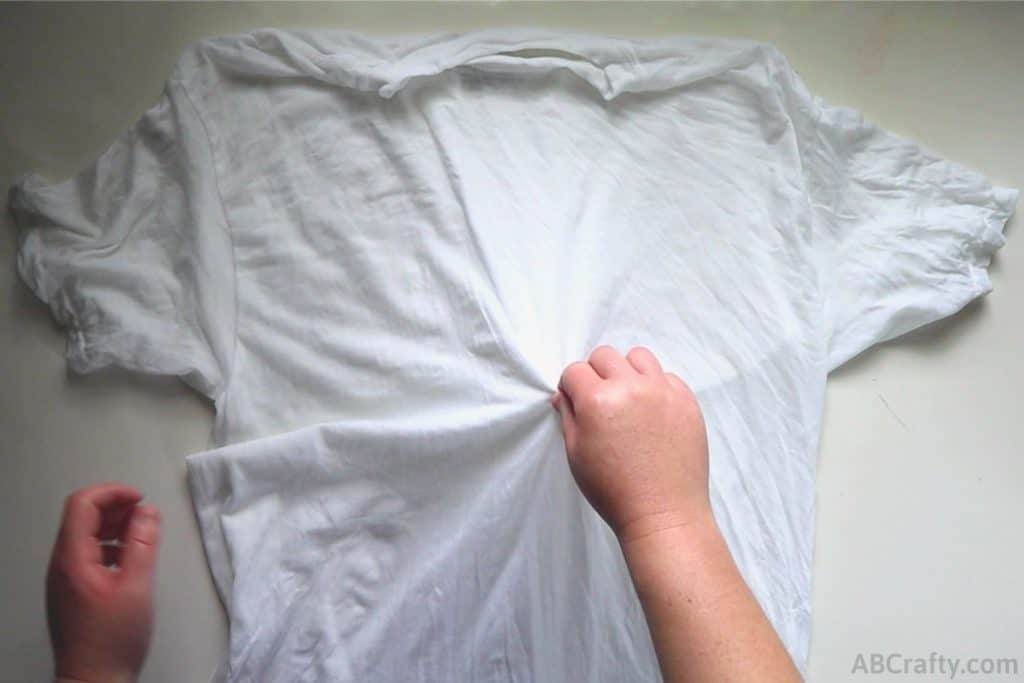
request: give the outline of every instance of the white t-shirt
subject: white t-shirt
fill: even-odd
[[[709,426],[713,510],[744,575],[800,667],[807,656],[815,467],[826,373],[866,348],[955,311],[992,288],[986,270],[1019,194],[812,96],[779,52],[758,42],[688,37],[641,41],[523,29],[375,39],[342,32],[261,31],[200,41],[182,54],[159,101],[91,167],[65,183],[49,184],[32,174],[18,178],[9,195],[21,232],[19,272],[69,332],[68,360],[79,372],[113,364],[145,372],[180,376],[216,403],[215,449],[188,457],[188,474],[210,567],[230,618],[230,651],[220,677],[230,681],[647,681],[659,678],[648,631],[614,538],[581,497],[567,469],[557,416],[547,403],[563,367],[601,344],[647,346],[695,389]]]

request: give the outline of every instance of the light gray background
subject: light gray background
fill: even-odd
[[[0,5],[0,181],[5,189],[15,174],[32,169],[53,180],[63,180],[90,163],[158,98],[164,78],[183,46],[200,37],[261,27],[336,27],[378,33],[460,30],[509,25],[540,25],[640,36],[687,33],[749,37],[778,44],[817,95],[861,110],[870,119],[982,172],[1000,184],[1024,188],[1024,5],[872,5],[552,4],[334,5]],[[1019,405],[1024,376],[1024,315],[1024,245],[1013,220],[991,271],[996,291],[951,319],[856,358],[831,378],[819,473],[810,680],[932,680],[925,676],[851,676],[855,655],[870,652],[1021,658],[1021,675],[971,680],[1024,680],[1024,590],[1020,526],[1024,513],[1024,420]],[[5,210],[0,245],[0,499],[5,546],[0,577],[0,680],[43,681],[51,672],[43,609],[42,579],[63,496],[76,486],[116,478],[138,485],[165,514],[165,539],[159,565],[158,622],[143,681],[204,683],[222,655],[227,626],[210,581],[184,481],[184,456],[206,447],[212,407],[177,381],[144,379],[113,371],[79,378],[64,369],[62,334],[14,273],[14,225]]]

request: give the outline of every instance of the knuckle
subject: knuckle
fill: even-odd
[[[644,358],[649,357],[653,355],[651,351],[647,348],[642,346],[635,346],[630,349],[627,354],[627,357],[632,358]]]
[[[631,382],[621,388],[621,399],[631,403],[635,403],[644,400],[649,393],[648,386],[642,382]]]
[[[582,377],[587,371],[587,364],[582,361],[578,361],[567,366],[562,375],[562,382],[569,384],[573,383],[574,379],[578,377]]]
[[[699,413],[699,407],[695,401],[689,396],[682,396],[678,403],[680,409],[688,415],[693,415]]]
[[[703,415],[699,404],[693,395],[688,392],[679,397],[679,406],[681,411],[689,418],[693,420],[703,420]]]
[[[684,380],[677,374],[669,372],[665,374],[669,381],[676,390],[682,392],[687,395],[691,394],[690,388]]]
[[[587,364],[583,361],[575,361],[569,365],[566,369],[564,374],[576,374],[584,370],[585,370]]]
[[[591,391],[579,397],[576,402],[577,415],[584,419],[603,414],[607,408],[607,399],[602,391]]]
[[[665,384],[657,379],[649,376],[639,375],[630,380],[624,387],[629,398],[633,400],[644,400],[648,398],[655,398],[661,396],[661,391],[665,388]]]
[[[596,391],[589,397],[587,402],[588,406],[587,410],[592,416],[601,420],[605,420],[616,414],[620,409],[624,396],[621,390],[609,387]]]

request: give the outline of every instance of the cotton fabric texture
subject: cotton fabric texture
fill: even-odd
[[[93,164],[72,179],[52,185],[33,173],[17,178],[9,197],[20,230],[19,273],[68,331],[67,362],[81,373],[109,365],[182,378],[217,406],[212,450],[188,457],[188,477],[213,578],[230,617],[230,646],[219,681],[652,681],[660,678],[650,637],[614,537],[579,494],[567,468],[557,415],[548,404],[563,367],[601,344],[647,346],[693,387],[709,427],[713,511],[744,575],[799,667],[807,658],[815,467],[827,372],[872,345],[952,313],[992,288],[986,270],[1019,194],[813,96],[776,48],[752,42],[688,37],[643,41],[522,29],[377,39],[343,32],[263,30],[200,41],[183,52],[158,101]]]

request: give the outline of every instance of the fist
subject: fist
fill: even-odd
[[[664,372],[657,358],[646,348],[634,348],[624,356],[607,345],[596,348],[585,362],[575,362],[565,369],[552,402],[560,414],[570,469],[582,493],[623,542],[696,521],[705,522],[712,519],[708,493],[708,460],[706,430],[698,403],[688,386],[676,375]]]
[[[160,531],[160,518],[156,508],[138,504],[142,497],[136,489],[120,483],[106,483],[83,488],[68,496],[48,570],[46,589],[48,624],[54,652],[57,678],[92,683],[134,681],[140,671],[148,648],[153,622],[153,576]]]

